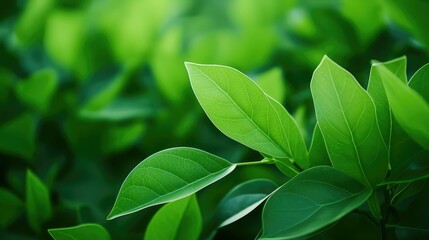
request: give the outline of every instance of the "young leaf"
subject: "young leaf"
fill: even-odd
[[[328,153],[333,166],[337,169],[357,179],[361,182],[367,185],[374,185],[384,180],[388,168],[387,149],[384,143],[378,126],[374,104],[367,92],[362,88],[351,74],[341,67],[325,56],[320,64],[314,72],[311,82],[311,91],[313,96],[317,121],[326,144]]]
[[[314,129],[312,140],[310,147],[309,154],[309,159],[310,165],[311,167],[315,166],[324,165],[331,165],[331,164],[328,153],[326,148],[325,141],[318,125],[317,123]]]
[[[263,233],[261,239],[293,239],[307,235],[333,223],[341,218],[345,215],[365,202],[371,194],[372,190],[366,187],[354,179],[339,171],[329,166],[319,166],[305,170],[275,191],[265,204],[262,216],[263,226]]]
[[[247,215],[257,207],[277,188],[276,184],[271,181],[263,179],[254,179],[240,184],[233,188],[222,200],[219,204],[216,211],[215,215],[215,219],[217,227],[220,228],[236,221]]]
[[[48,231],[52,238],[56,240],[85,240],[89,239],[104,240],[109,240],[111,239],[109,234],[104,227],[98,224],[89,223],[87,224],[83,224],[76,226],[72,227],[62,228],[49,229]]]
[[[408,134],[418,143],[424,148],[429,150],[429,123],[429,104],[415,91],[402,82],[388,69],[386,67],[380,66],[379,70],[380,74],[384,74],[383,82],[392,112],[395,118],[404,131]]]
[[[26,177],[26,201],[27,215],[30,227],[35,231],[40,232],[42,224],[51,218],[52,214],[51,203],[49,194],[48,190],[41,180],[30,170],[27,170]]]
[[[427,102],[429,102],[429,63],[422,67],[414,74],[410,80],[409,85],[412,88],[420,94],[426,101]]]
[[[236,166],[225,160],[204,151],[192,148],[180,147],[182,148],[173,148],[161,151],[150,156],[144,160],[133,169],[127,177],[121,187],[114,205],[108,217],[109,220],[152,206],[177,200],[192,194],[229,174]]]
[[[404,56],[387,62],[381,63],[377,63],[372,65],[369,79],[368,88],[368,92],[372,98],[374,102],[377,116],[378,124],[384,140],[386,146],[390,149],[392,121],[390,109],[387,97],[384,88],[382,80],[384,76],[376,69],[382,66],[387,68],[398,77],[401,81],[405,83],[407,82],[406,71],[406,57]]]
[[[283,106],[263,92],[258,85],[242,73],[230,67],[215,65],[203,65],[192,63],[185,63],[187,68],[193,90],[200,104],[214,125],[222,132],[229,137],[253,149],[270,156],[281,159],[289,158],[294,160],[303,168],[308,168],[307,151],[303,138],[294,120],[291,116],[283,107]]]
[[[23,204],[21,200],[16,196],[12,193],[6,189],[2,188],[0,188],[0,229],[2,229],[8,226],[11,222],[15,220],[15,219],[23,209]]]
[[[144,240],[165,240],[176,239],[197,240],[202,230],[202,219],[196,196],[194,194],[187,197],[167,204],[158,210],[151,220],[146,230]]]

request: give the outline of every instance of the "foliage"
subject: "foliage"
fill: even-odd
[[[278,233],[291,238],[295,229],[303,239],[379,239],[382,231],[385,238],[415,239],[427,238],[426,208],[428,167],[427,106],[429,99],[428,65],[427,2],[419,0],[319,0],[217,0],[100,0],[86,1],[22,0],[3,2],[0,13],[0,239],[88,239],[88,234],[103,239],[131,239],[154,238],[161,228],[168,238],[239,239],[267,238]],[[320,203],[329,203],[324,190],[334,192],[336,197],[354,195],[334,206],[322,207],[314,216],[328,215],[329,221],[309,221],[277,232],[266,223],[274,223],[264,204],[276,206],[279,195],[294,196],[304,205],[306,194],[319,196]],[[302,192],[302,175],[313,178],[308,192]],[[123,197],[139,197],[130,210],[122,209],[131,203]],[[332,189],[322,183],[340,184],[340,188]],[[344,181],[321,177],[327,173]],[[149,188],[140,196],[141,184]],[[306,214],[320,206],[316,202]],[[121,182],[130,189],[121,189]],[[270,230],[260,232],[262,226]]]

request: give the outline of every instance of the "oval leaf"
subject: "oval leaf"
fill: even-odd
[[[51,218],[52,214],[51,203],[49,194],[48,190],[41,180],[30,170],[27,170],[26,177],[26,201],[27,215],[30,227],[35,231],[40,232],[42,224]]]
[[[162,207],[158,211],[151,220],[146,230],[144,240],[167,240],[176,239],[197,240],[202,230],[202,219],[196,196],[192,195],[174,202],[169,203]]]
[[[374,104],[367,92],[362,88],[351,74],[341,67],[325,56],[320,64],[314,72],[311,82],[311,91],[313,96],[317,121],[326,144],[328,153],[333,166],[337,169],[357,179],[367,185],[374,185],[383,181],[386,175],[388,168],[387,148],[383,141],[377,122],[376,114]]]
[[[150,156],[135,167],[127,177],[121,187],[112,210],[108,216],[108,220],[121,216],[135,212],[148,207],[177,200],[193,193],[222,178],[231,172],[236,166],[227,161],[204,151],[192,148],[172,148],[161,151]]]
[[[225,226],[234,222],[240,219],[248,214],[261,204],[277,187],[276,184],[271,181],[263,179],[254,179],[240,184],[233,188],[222,200],[219,204],[216,213],[215,218],[216,224],[219,228]]]
[[[383,80],[383,82],[391,109],[394,116],[397,121],[407,134],[408,134],[418,143],[424,148],[429,150],[429,106],[422,96],[401,81],[388,69],[384,67],[380,67],[379,71],[386,76]]]
[[[111,239],[109,234],[104,227],[98,224],[88,223],[90,224],[84,224],[72,227],[63,228],[49,229],[48,231],[52,238],[56,240],[85,240],[89,239],[104,240],[109,240]]]
[[[229,67],[216,65],[203,65],[192,63],[186,63],[187,68],[193,90],[200,104],[214,125],[224,134],[250,148],[275,158],[290,158],[294,160],[303,168],[308,168],[307,151],[303,138],[294,120],[288,112],[284,109],[282,105],[267,95],[263,91],[258,85],[245,75],[237,70]]]
[[[263,233],[261,239],[292,239],[307,235],[333,223],[345,215],[365,202],[371,194],[371,189],[366,187],[354,179],[339,171],[329,166],[317,166],[304,171],[275,191],[265,204],[262,216],[263,226]]]

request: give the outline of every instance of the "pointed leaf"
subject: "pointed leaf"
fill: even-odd
[[[324,165],[331,165],[331,164],[328,153],[326,148],[325,141],[318,125],[317,123],[314,129],[314,130],[309,152],[309,159],[310,165],[311,167],[315,166]]]
[[[36,146],[36,124],[35,120],[31,114],[25,113],[21,115],[0,126],[0,151],[26,158],[27,159],[31,159],[35,150]]]
[[[125,180],[120,189],[115,203],[108,217],[109,220],[115,218],[141,210],[148,207],[177,200],[192,194],[229,174],[236,166],[223,159],[201,150],[181,147],[164,150],[154,154],[145,159],[132,170]]]
[[[216,224],[219,228],[225,226],[234,222],[240,219],[248,214],[261,204],[277,187],[276,184],[271,181],[263,179],[254,179],[240,184],[233,188],[222,200],[219,204],[216,211],[215,218]]]
[[[426,101],[427,102],[429,102],[429,63],[422,67],[414,74],[410,80],[409,85],[412,88],[422,96]]]
[[[229,137],[255,150],[275,158],[290,158],[297,162],[302,168],[308,167],[307,152],[303,138],[294,120],[291,116],[283,107],[283,106],[263,92],[258,85],[242,73],[230,67],[215,65],[203,65],[192,63],[186,63],[187,68],[193,90],[200,104],[214,125],[222,132]]]
[[[311,91],[313,96],[317,121],[326,144],[328,153],[333,166],[337,169],[357,179],[361,182],[367,185],[374,185],[383,181],[386,175],[388,167],[387,150],[378,127],[374,103],[366,91],[362,88],[351,74],[341,67],[325,56],[320,64],[315,71],[311,83]]]
[[[392,112],[395,118],[399,124],[404,130],[409,135],[424,148],[429,150],[429,106],[422,96],[401,81],[388,69],[382,66],[379,69],[380,73],[386,76],[383,80],[383,82]]]
[[[21,200],[16,196],[12,193],[6,189],[2,188],[0,188],[0,229],[2,229],[6,227],[12,222],[13,222],[23,209],[23,204]]]
[[[319,166],[305,170],[275,191],[265,204],[262,217],[263,225],[263,233],[261,239],[293,239],[307,235],[312,233],[335,222],[365,202],[371,194],[371,189],[366,187],[354,179],[339,171],[329,166]]]
[[[197,200],[194,194],[187,197],[170,203],[169,203],[164,206],[154,215],[149,224],[145,233],[144,240],[167,240],[176,239],[197,240],[202,230],[202,219]]]
[[[52,238],[56,240],[85,240],[89,239],[104,240],[109,240],[111,239],[109,234],[104,227],[98,224],[89,223],[87,224],[82,224],[77,226],[71,227],[61,228],[49,229],[48,231]]]
[[[26,200],[27,216],[29,223],[30,227],[35,231],[40,232],[42,224],[51,218],[52,214],[51,203],[49,194],[48,190],[41,180],[33,173],[29,170],[27,170],[26,179]]]

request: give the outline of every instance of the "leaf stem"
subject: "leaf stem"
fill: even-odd
[[[242,166],[255,165],[272,164],[274,163],[274,161],[270,159],[265,158],[259,161],[247,162],[237,163],[236,166]]]

